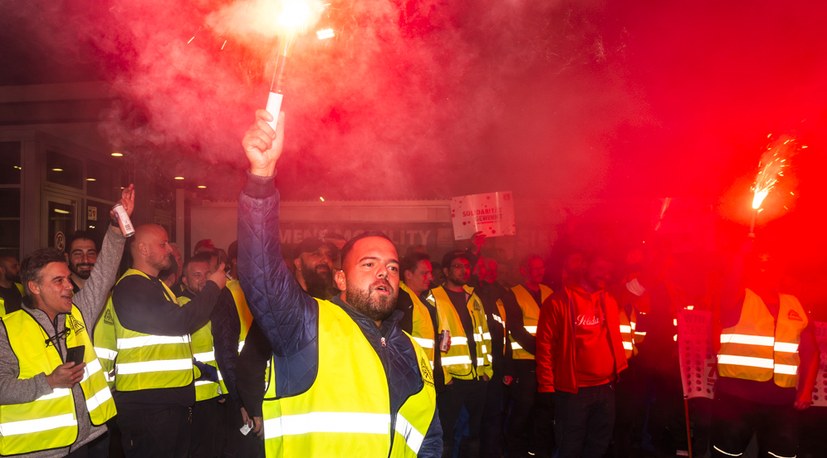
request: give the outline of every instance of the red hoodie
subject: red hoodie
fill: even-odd
[[[579,287],[566,287],[546,300],[542,305],[536,335],[536,355],[538,391],[543,392],[561,391],[573,393],[578,392],[578,386],[591,385],[590,380],[578,384],[577,373],[588,372],[590,368],[582,366],[578,368],[575,321],[577,317],[578,311],[601,308],[604,322],[607,327],[613,355],[606,355],[614,360],[614,378],[628,366],[621,338],[618,316],[619,307],[616,301],[605,291],[590,293]]]

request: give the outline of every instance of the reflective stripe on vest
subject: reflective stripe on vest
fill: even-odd
[[[117,343],[118,356],[115,367],[115,388],[120,391],[135,391],[149,389],[185,387],[193,383],[193,373],[192,354],[189,335],[175,336],[164,336],[147,334],[125,328],[120,322],[116,313],[113,313]],[[128,269],[118,282],[129,276],[136,275],[149,279],[145,273],[135,269]],[[167,298],[171,304],[174,295],[165,284],[161,283]]]
[[[193,358],[197,361],[211,366],[216,369],[219,381],[217,382],[209,380],[197,380],[194,382],[196,394],[196,402],[215,398],[224,392],[226,392],[226,388],[223,384],[215,357],[214,344],[211,328],[211,322],[208,321],[206,324],[190,335],[190,341]],[[190,302],[190,298],[186,296],[179,296],[177,299],[179,304],[183,307]]]
[[[114,322],[114,313],[112,303],[112,297],[109,293],[105,306],[98,319],[93,332],[93,336],[94,348],[103,368],[104,375],[110,388],[114,388],[114,383],[115,361],[117,358],[117,341]]]
[[[625,355],[628,360],[637,354],[637,350],[634,338],[635,334],[634,330],[635,326],[621,306],[618,312],[620,334]]]
[[[424,304],[418,296],[404,283],[400,283],[400,289],[406,293],[410,297],[412,304],[412,309],[411,313],[412,323],[411,335],[424,350],[433,368],[434,363],[435,339],[436,335],[432,318],[428,306]]]
[[[537,323],[539,319],[540,306],[553,292],[548,286],[540,284],[540,292],[541,304],[538,304],[534,297],[524,285],[518,285],[511,288],[518,305],[522,311],[523,317],[523,327],[531,336],[535,336],[537,331]],[[509,334],[509,339],[512,351],[512,358],[523,360],[535,360],[534,355],[526,350]]]
[[[263,405],[265,448],[267,457],[316,456],[368,456],[413,457],[417,455],[435,412],[436,400],[432,374],[424,351],[410,338],[411,345],[415,348],[424,388],[408,398],[392,420],[389,410],[390,401],[386,375],[379,357],[355,322],[338,306],[328,301],[318,300],[319,308],[319,363],[316,378],[308,390],[297,395],[277,399],[276,386],[277,370],[270,372],[269,382]]]
[[[779,307],[777,323],[760,297],[751,290],[746,289],[744,301],[738,323],[735,326],[721,330],[721,346],[718,356],[718,371],[721,376],[758,381],[766,381],[773,379],[776,385],[786,388],[797,387],[800,358],[798,352],[801,332],[805,329],[808,323],[808,318],[801,305],[795,297],[785,294],[779,295]]]
[[[0,455],[10,455],[66,447],[75,442],[78,432],[75,403],[71,388],[59,388],[28,403],[0,405]],[[86,364],[79,386],[83,394],[86,410],[93,425],[101,425],[116,415],[116,408],[104,376],[101,364],[97,358],[85,322],[79,309],[73,305],[70,313],[65,315],[66,347],[84,346],[85,350],[83,359]],[[54,345],[45,346],[43,342],[49,335],[39,323],[25,310],[21,309],[4,317],[2,322],[6,329],[10,346],[16,357],[19,369],[18,380],[30,379],[42,373],[50,374],[64,362]]]
[[[448,329],[451,334],[451,344],[449,350],[441,354],[441,362],[446,382],[454,378],[464,380],[473,380],[482,375],[493,376],[490,335],[488,329],[486,316],[481,302],[471,286],[464,286],[467,301],[465,305],[471,318],[476,355],[476,368],[471,359],[469,347],[469,342],[459,316],[444,287],[438,287],[431,290],[426,300],[433,305],[436,309],[441,329]]]

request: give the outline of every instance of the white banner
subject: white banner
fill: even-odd
[[[482,231],[487,237],[492,237],[517,234],[514,214],[513,197],[510,191],[490,193],[453,197],[451,204],[451,215],[455,240],[463,240],[470,239],[475,232]]]
[[[716,375],[716,356],[713,351],[712,344],[712,315],[710,311],[688,310],[684,309],[677,314],[679,358],[683,391],[684,395],[687,399],[698,397],[713,398]]]

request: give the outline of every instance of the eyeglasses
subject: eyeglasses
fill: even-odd
[[[71,333],[72,329],[70,327],[66,327],[61,331],[57,333],[53,336],[48,338],[44,341],[47,348],[50,345],[58,346],[60,338],[65,340],[67,336]]]

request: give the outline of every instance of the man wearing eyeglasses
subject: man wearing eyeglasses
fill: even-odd
[[[468,251],[457,250],[447,253],[443,258],[442,267],[445,278],[444,285],[432,289],[426,299],[437,311],[439,332],[444,335],[447,330],[450,334],[450,344],[446,345],[445,338],[440,339],[441,363],[445,381],[445,390],[438,396],[438,405],[443,431],[443,456],[451,456],[453,452],[455,429],[460,412],[463,407],[469,412],[469,435],[460,446],[460,457],[479,457],[481,424],[487,389],[487,383],[493,375],[491,340],[484,308],[482,302],[469,284],[472,264]]]
[[[115,416],[115,406],[91,341],[90,331],[106,301],[106,296],[114,283],[126,239],[116,225],[109,228],[103,242],[103,249],[95,267],[81,292],[74,296],[69,269],[63,252],[49,248],[36,251],[21,262],[22,280],[27,292],[24,307],[3,317],[0,327],[0,454],[41,457],[64,456],[85,456],[92,443],[106,432],[105,421]],[[121,203],[129,215],[134,205],[134,189],[131,185],[122,194]]]

